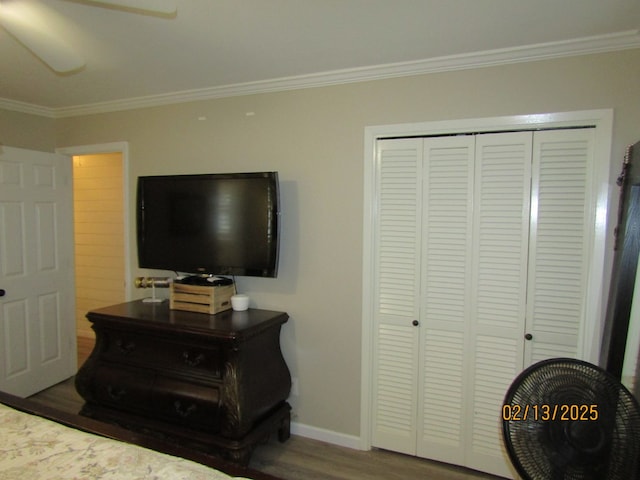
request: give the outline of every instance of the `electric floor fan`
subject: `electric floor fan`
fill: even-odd
[[[617,379],[601,368],[583,361],[565,358],[540,361],[524,370],[512,383],[505,396],[502,415],[503,436],[510,459],[517,472],[526,480],[577,480],[640,479],[640,409],[635,398]]]

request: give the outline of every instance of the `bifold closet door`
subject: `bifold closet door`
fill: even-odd
[[[521,370],[535,361],[557,356],[582,357],[581,342],[585,319],[584,307],[595,224],[595,204],[593,179],[593,129],[568,130],[451,136],[417,139],[385,140],[378,141],[376,183],[375,279],[372,445],[465,466],[507,477],[512,475],[501,438],[501,406],[506,389]]]
[[[524,326],[531,159],[531,132],[481,136],[455,136],[378,142],[378,165],[376,273],[379,283],[376,294],[373,446],[477,468],[478,457],[483,469],[503,473],[506,468],[498,435],[499,405],[508,383],[522,367],[522,338]]]
[[[586,316],[585,309],[596,221],[596,202],[593,175],[595,166],[594,149],[595,128],[583,128],[535,132],[534,139],[531,228],[528,271],[529,300],[527,309],[526,332],[532,339],[525,342],[525,366],[547,358],[560,357],[584,358],[585,354],[583,344],[584,328]]]
[[[470,313],[469,328],[470,344],[465,353],[465,361],[469,369],[467,407],[463,420],[465,445],[464,466],[503,476],[510,476],[510,468],[501,434],[501,407],[506,390],[523,367],[525,318],[527,297],[527,270],[530,215],[532,153],[532,132],[509,133],[477,135],[476,140],[472,267],[470,287]]]
[[[502,474],[509,474],[504,458],[499,426],[500,405],[506,388],[522,366],[523,354],[522,342],[526,301],[526,276],[531,168],[531,132],[425,139],[422,283],[422,364],[418,455]],[[443,144],[457,144],[460,155],[438,155]]]
[[[422,139],[404,139],[379,141],[377,154],[376,211],[375,272],[376,283],[373,326],[374,330],[372,417],[372,444],[377,447],[414,455],[416,450],[419,359],[419,325],[413,325],[419,320],[420,254],[422,203]]]
[[[471,377],[467,357],[472,341],[470,326],[472,315],[471,292],[473,276],[473,251],[474,173],[475,141],[474,136],[424,138],[423,151],[423,211],[421,271],[420,329],[417,333],[420,337],[418,419],[417,453],[421,456],[457,464],[463,462],[465,449],[465,420],[467,416]]]

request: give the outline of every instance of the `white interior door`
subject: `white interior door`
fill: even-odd
[[[77,367],[74,315],[73,236],[72,172],[70,158],[60,155],[7,147],[2,147],[0,154],[0,287],[4,294],[0,299],[0,390],[25,397],[74,375]]]

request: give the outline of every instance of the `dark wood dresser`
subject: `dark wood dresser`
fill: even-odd
[[[76,376],[76,388],[86,402],[81,414],[119,424],[130,429],[152,434],[200,450],[216,453],[231,461],[246,464],[256,444],[265,440],[275,431],[282,442],[289,438],[290,406],[286,401],[291,387],[291,377],[280,348],[280,329],[289,317],[286,313],[253,309],[241,312],[227,311],[212,315],[174,310],[170,310],[168,302],[152,303],[134,301],[92,311],[86,314],[96,334],[95,348]]]

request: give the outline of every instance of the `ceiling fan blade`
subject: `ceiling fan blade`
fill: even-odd
[[[0,5],[0,25],[27,48],[55,71],[61,73],[67,73],[79,69],[85,65],[84,59],[69,45],[56,35],[51,32],[47,26],[36,21],[30,13],[14,7],[19,5],[11,5],[11,9],[5,5]]]
[[[155,13],[166,15],[171,15],[176,13],[177,9],[177,5],[175,0],[91,0],[92,3],[109,5],[110,6],[118,7]]]

